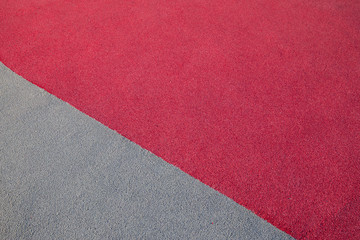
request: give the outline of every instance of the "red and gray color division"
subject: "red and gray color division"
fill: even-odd
[[[0,13],[0,60],[13,71],[166,161],[240,204],[280,229],[299,239],[359,239],[360,145],[360,2],[355,0],[286,0],[158,1],[59,1],[10,1],[2,0]]]
[[[243,207],[135,144],[67,104],[15,74],[0,63],[0,129],[1,133],[0,146],[0,239],[194,239],[293,239],[289,236]]]

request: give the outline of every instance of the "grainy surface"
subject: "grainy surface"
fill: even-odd
[[[12,240],[25,239],[208,239],[292,239],[290,236],[276,228],[238,204],[176,168],[67,104],[18,76],[0,63],[0,239]]]
[[[13,71],[134,142],[252,211],[278,228],[300,239],[360,239],[360,147],[360,0],[134,0],[130,1],[108,0],[0,0],[0,60]]]

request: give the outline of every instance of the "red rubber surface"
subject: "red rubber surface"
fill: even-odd
[[[0,0],[0,60],[15,72],[137,143],[253,211],[281,229],[300,239],[359,239],[360,172],[359,168],[360,146],[360,5],[356,0],[312,0],[196,1],[177,0],[173,1],[92,1],[34,0],[12,1]]]

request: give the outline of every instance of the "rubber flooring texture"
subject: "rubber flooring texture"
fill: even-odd
[[[360,147],[360,30],[360,3],[356,0],[282,0],[162,1],[158,0],[136,1],[117,1],[113,0],[79,1],[42,0],[10,1],[2,0],[0,11],[0,58],[10,69],[136,143],[247,208],[279,228],[299,239],[359,239]]]
[[[15,74],[0,63],[0,217],[0,239],[182,239],[292,239],[289,235],[279,230],[243,207],[159,158],[41,89]]]

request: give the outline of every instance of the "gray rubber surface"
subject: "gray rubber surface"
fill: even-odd
[[[0,63],[0,239],[292,239],[291,237],[255,215],[243,207],[159,158],[41,89],[21,78]]]

